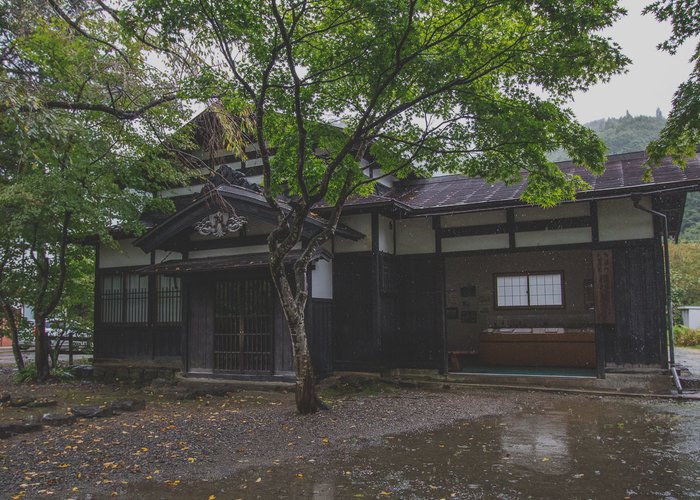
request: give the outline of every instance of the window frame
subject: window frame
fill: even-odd
[[[155,326],[178,326],[182,325],[184,312],[183,311],[184,306],[183,299],[183,290],[182,277],[164,274],[155,274],[155,286],[153,292],[154,297],[153,301],[155,310],[154,309],[153,324]],[[178,285],[177,290],[178,291],[176,299],[178,304],[175,310],[179,313],[178,319],[174,321],[161,320],[161,318],[163,304],[160,300],[164,298],[162,294],[161,282],[162,278],[174,279],[177,280]]]
[[[528,310],[551,309],[560,310],[566,308],[565,281],[565,274],[563,270],[544,270],[540,271],[511,272],[499,273],[494,273],[493,278],[493,298],[494,310]],[[561,305],[530,305],[530,276],[542,276],[544,275],[560,275],[561,297]],[[502,306],[498,304],[498,277],[527,277],[527,297],[528,305],[508,306]]]
[[[148,278],[148,275],[136,272],[138,268],[118,268],[101,270],[98,282],[98,303],[99,313],[97,316],[99,324],[103,325],[129,327],[142,327],[150,324],[150,309],[151,286],[149,278],[146,281],[145,306],[145,319],[142,321],[126,321],[129,316],[129,301],[128,284],[129,276],[138,276],[139,280],[144,277]],[[104,288],[105,278],[113,278],[118,277],[120,284],[120,297],[118,301],[120,306],[119,317],[118,321],[105,320],[104,315],[104,298],[105,292]]]

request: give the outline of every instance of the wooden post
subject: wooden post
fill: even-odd
[[[69,355],[69,366],[73,366],[73,332],[71,329],[68,334],[68,339],[69,349],[68,347]],[[59,356],[60,354],[60,348],[59,350]]]
[[[609,249],[604,250],[596,250],[592,251],[595,319],[596,358],[597,378],[605,378],[605,335],[615,332],[614,326],[616,322],[615,313],[614,295],[613,252]]]

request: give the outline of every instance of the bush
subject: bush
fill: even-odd
[[[691,329],[681,325],[675,325],[674,328],[674,342],[676,346],[696,346],[700,345],[700,329]]]
[[[27,383],[35,381],[37,376],[36,365],[33,363],[26,363],[24,368],[20,370],[14,375],[13,379],[15,383]]]
[[[24,383],[30,383],[36,381],[37,377],[36,365],[33,363],[26,363],[24,368],[16,373],[13,378],[14,382],[19,384]],[[63,381],[73,380],[75,376],[72,371],[71,367],[63,366],[59,366],[52,369],[50,373],[50,378],[54,380]]]

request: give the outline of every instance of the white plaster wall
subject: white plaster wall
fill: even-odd
[[[357,241],[354,241],[340,237],[335,237],[335,252],[340,253],[371,251],[371,218],[370,214],[358,214],[356,215],[350,215],[341,217],[340,222],[366,235],[365,237]]]
[[[134,239],[117,240],[118,248],[114,248],[104,245],[100,245],[99,262],[99,268],[136,266],[141,265],[145,266],[150,264],[150,254],[144,252],[139,248],[133,245]]]
[[[441,216],[440,221],[442,228],[462,227],[475,226],[489,224],[499,224],[507,222],[506,210],[493,210],[489,211],[468,213],[456,214]]]
[[[394,232],[395,228],[394,223],[391,219],[381,215],[379,215],[379,251],[387,253],[394,254]]]
[[[313,265],[315,266],[311,273],[312,293],[312,298],[327,299],[333,299],[332,261],[319,260]]]
[[[589,202],[580,202],[576,203],[567,203],[550,208],[532,207],[514,208],[514,216],[516,222],[539,220],[547,220],[561,218],[577,217],[590,215],[590,207]]]
[[[164,251],[160,250],[155,250],[155,262],[158,263],[177,260],[182,260],[182,254],[177,252]]]
[[[401,255],[412,254],[435,253],[435,233],[432,227],[432,221],[430,217],[421,217],[419,218],[404,219],[395,221],[396,237],[396,254]]]
[[[635,208],[631,199],[623,198],[624,199],[604,200],[598,202],[599,236],[599,241],[613,241],[652,238],[654,234],[652,215]],[[647,208],[651,208],[651,200],[647,197],[642,199],[640,204]]]
[[[515,233],[515,241],[516,247],[529,247],[549,245],[560,245],[580,243],[587,243],[592,241],[591,228],[586,227],[582,228],[573,228],[553,230],[522,232]]]
[[[448,252],[471,251],[479,250],[509,248],[509,238],[508,234],[497,234],[495,235],[485,235],[443,238],[442,241],[442,252]]]

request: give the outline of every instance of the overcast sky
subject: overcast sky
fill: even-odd
[[[673,56],[656,48],[658,44],[668,38],[671,25],[658,23],[652,15],[641,15],[642,8],[651,1],[635,0],[624,0],[620,3],[628,10],[628,14],[605,33],[618,43],[632,62],[627,73],[615,77],[608,83],[595,86],[589,92],[576,94],[574,102],[570,105],[579,120],[584,123],[601,118],[623,116],[627,110],[633,115],[653,115],[658,106],[667,117],[671,106],[672,95],[679,84],[688,78],[691,68],[689,60],[695,47],[695,41],[688,42]]]

